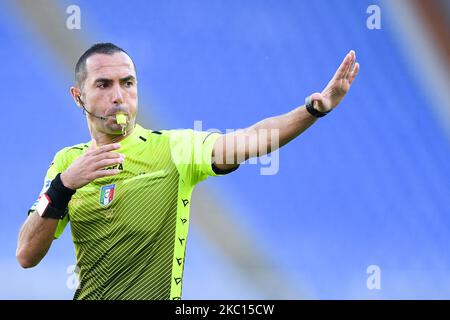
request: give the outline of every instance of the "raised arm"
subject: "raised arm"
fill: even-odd
[[[285,114],[265,119],[245,129],[238,130],[221,136],[215,143],[213,151],[213,161],[216,167],[221,170],[229,170],[236,167],[241,163],[252,157],[265,155],[283,146],[299,135],[313,124],[318,119],[307,111],[306,107],[303,105]],[[328,113],[337,106],[347,93],[359,70],[359,65],[356,61],[355,51],[351,50],[345,57],[333,77],[325,88],[321,93],[315,93],[310,96],[314,109],[322,113]]]

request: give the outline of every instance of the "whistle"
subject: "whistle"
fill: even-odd
[[[127,121],[126,118],[125,114],[118,113],[117,115],[116,113],[116,118],[117,124],[122,125],[126,124]]]

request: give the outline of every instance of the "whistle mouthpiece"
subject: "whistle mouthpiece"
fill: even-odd
[[[122,125],[126,124],[127,120],[125,114],[119,113],[117,115],[116,113],[116,118],[117,124]]]

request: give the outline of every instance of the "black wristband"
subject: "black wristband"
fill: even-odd
[[[65,211],[71,198],[76,191],[66,187],[63,184],[60,177],[60,173],[55,177],[46,193],[50,198],[51,202],[51,206],[55,209]]]
[[[317,118],[323,117],[329,113],[331,111],[325,112],[321,112],[313,108],[313,102],[310,95],[305,100],[305,102],[306,110],[312,115]]]

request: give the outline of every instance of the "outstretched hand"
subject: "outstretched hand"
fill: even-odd
[[[352,49],[346,56],[337,70],[335,74],[323,91],[320,93],[315,93],[311,95],[311,98],[314,103],[314,108],[319,111],[324,113],[330,111],[337,106],[347,93],[349,90],[352,83],[358,74],[359,68],[359,63],[356,63],[356,57],[355,53]]]

